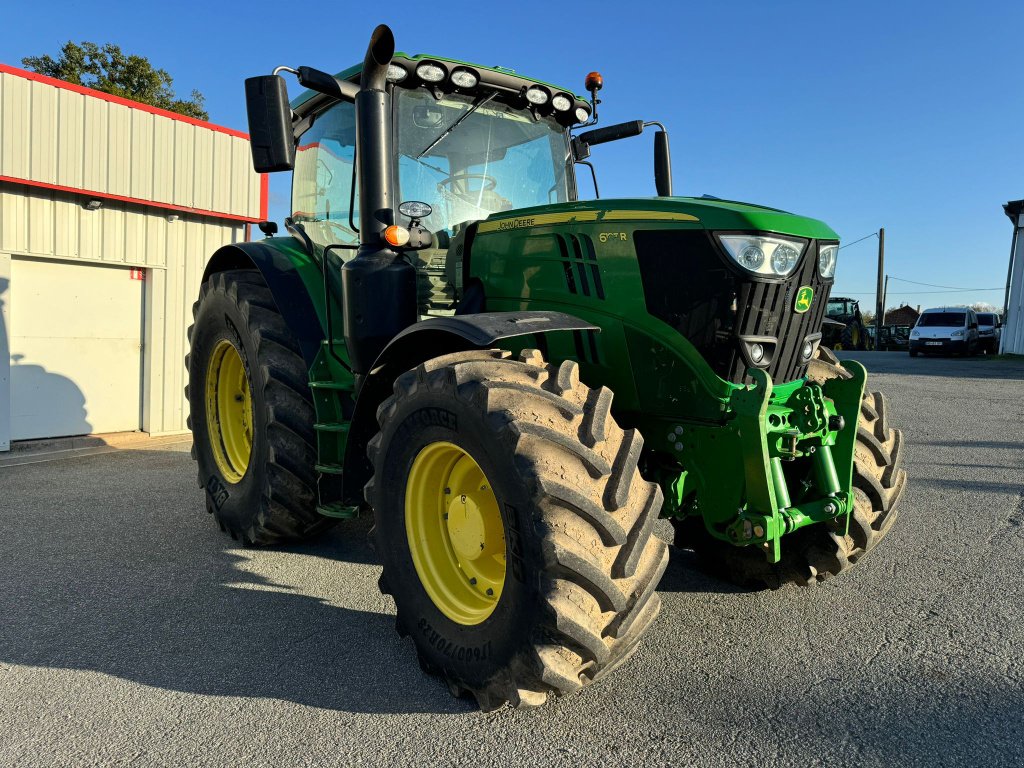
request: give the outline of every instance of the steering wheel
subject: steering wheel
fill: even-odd
[[[449,190],[448,194],[454,194],[463,199],[469,202],[473,202],[470,197],[477,198],[480,193],[494,190],[497,184],[497,179],[489,175],[476,173],[459,173],[448,177],[437,184],[438,190],[443,193],[445,192],[445,187],[449,187],[456,182],[477,179],[481,180],[483,184],[480,190],[470,191],[459,191]]]
[[[359,245],[358,237],[346,226],[336,220],[328,219],[317,220],[317,224],[327,224],[331,229],[344,236],[344,239],[339,239],[337,244],[352,245]]]

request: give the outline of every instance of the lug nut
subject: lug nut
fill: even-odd
[[[493,596],[493,590],[492,588],[488,588],[485,593],[489,596]]]
[[[830,515],[834,515],[837,509],[835,504],[831,503],[827,503],[824,508],[825,513]]]

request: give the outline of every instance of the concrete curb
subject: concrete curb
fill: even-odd
[[[158,450],[192,443],[191,433],[179,433],[154,437],[147,433],[136,432],[89,435],[28,441],[13,444],[10,453],[0,454],[0,468],[94,455],[124,450]]]

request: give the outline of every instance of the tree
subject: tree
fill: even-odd
[[[1002,309],[988,302],[976,302],[968,306],[977,312],[996,313],[1001,313]]]
[[[137,55],[125,55],[118,46],[110,43],[101,46],[84,41],[80,45],[67,41],[56,59],[49,55],[22,58],[23,66],[41,74],[202,120],[209,119],[204,107],[204,97],[198,90],[193,90],[188,100],[178,98],[172,88],[173,78],[164,69],[155,69],[147,58]]]
[[[865,326],[869,326],[874,324],[876,315],[874,311],[870,310],[862,310],[862,320]]]

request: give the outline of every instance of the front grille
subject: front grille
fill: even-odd
[[[811,240],[793,276],[781,283],[757,282],[729,268],[709,233],[698,230],[653,230],[635,232],[634,240],[648,312],[672,326],[692,343],[720,377],[736,383],[749,383],[747,364],[741,350],[740,336],[768,336],[778,339],[772,359],[766,370],[777,383],[791,381],[804,376],[806,365],[800,358],[805,337],[820,330],[831,285],[820,278],[817,268],[818,242]],[[801,314],[794,311],[797,290],[806,284],[812,287],[814,295],[810,310]]]

